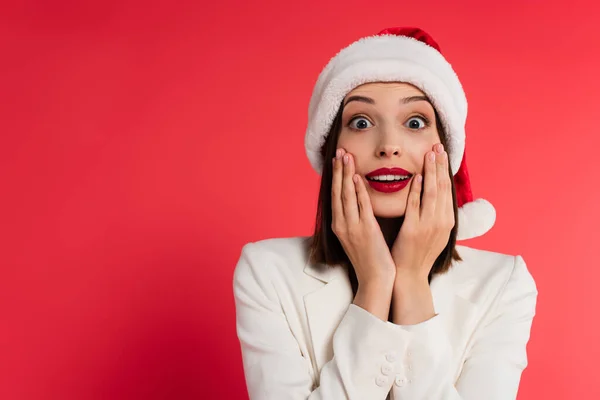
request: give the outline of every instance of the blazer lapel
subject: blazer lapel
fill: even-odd
[[[325,268],[315,267],[309,263],[305,268],[306,273],[323,282],[323,286],[303,297],[306,311],[314,356],[317,381],[322,366],[333,357],[332,337],[353,299],[353,294],[346,267],[338,266],[330,266]]]
[[[434,301],[435,312],[442,317],[446,333],[454,353],[454,357],[458,360],[464,357],[467,346],[478,319],[479,307],[471,301],[471,294],[476,284],[476,280],[458,281],[453,281],[451,270],[448,273],[436,276],[430,284]],[[460,374],[462,367],[458,367],[454,374],[455,381]],[[462,366],[462,362],[457,362],[456,365]]]

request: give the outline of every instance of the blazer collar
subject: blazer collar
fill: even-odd
[[[456,295],[466,300],[470,300],[476,284],[476,279],[463,280],[454,278],[452,269],[454,266],[445,274],[436,275],[432,280],[430,285],[434,299],[434,305],[437,313],[438,307],[443,308],[442,300],[451,295]],[[323,264],[314,264],[307,262],[304,268],[304,272],[308,275],[326,284],[335,279],[340,279],[345,283],[350,284],[348,276],[348,271],[346,267],[342,265],[336,265],[330,266]],[[438,304],[435,303],[437,297]]]
[[[331,266],[323,264],[315,264],[308,262],[307,263],[304,268],[304,272],[308,275],[325,283],[329,283],[331,280],[341,278],[347,277],[348,271],[346,267],[342,265],[335,265]]]

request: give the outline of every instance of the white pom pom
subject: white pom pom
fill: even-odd
[[[457,240],[464,240],[480,236],[489,231],[494,225],[496,217],[496,213],[495,209],[491,203],[484,199],[478,199],[471,202],[463,204],[463,206],[458,209],[458,222],[459,224],[457,236]]]

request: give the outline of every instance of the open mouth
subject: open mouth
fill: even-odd
[[[384,183],[395,183],[404,181],[410,179],[410,176],[395,176],[387,175],[389,176],[370,177],[366,177],[367,180],[375,182]]]
[[[386,193],[392,193],[397,192],[408,186],[412,175],[379,175],[374,177],[368,177],[366,178],[370,187],[375,190],[379,192]]]

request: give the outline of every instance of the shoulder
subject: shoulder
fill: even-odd
[[[274,280],[283,277],[300,277],[308,261],[308,257],[310,241],[310,237],[302,236],[294,237],[269,238],[247,243],[242,247],[240,256],[234,272],[234,280],[238,280],[244,276],[253,275],[254,279]]]
[[[526,296],[534,298],[537,296],[537,287],[534,279],[521,255],[514,255],[479,249],[461,245],[457,245],[457,250],[463,260],[455,263],[448,273],[453,283],[458,286],[470,288],[467,292],[470,300],[477,303],[491,301],[489,297]]]
[[[240,258],[245,258],[252,261],[263,262],[268,261],[270,265],[274,263],[283,264],[287,266],[295,264],[304,266],[308,260],[308,252],[310,237],[297,236],[295,237],[287,237],[263,239],[258,241],[246,243],[242,248]]]
[[[294,237],[287,237],[269,238],[247,243],[242,247],[242,252],[245,251],[251,252],[256,255],[274,257],[294,257],[306,260],[306,252],[310,237],[304,236],[296,236]]]

